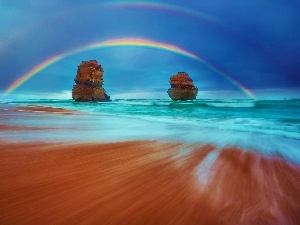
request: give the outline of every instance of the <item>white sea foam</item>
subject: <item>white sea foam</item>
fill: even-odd
[[[264,101],[242,100],[227,101],[217,100],[202,100],[182,102],[174,102],[167,100],[121,100],[103,103],[77,103],[67,100],[30,100],[9,103],[16,106],[32,104],[70,109],[86,112],[82,115],[76,115],[66,117],[66,115],[52,114],[46,116],[42,113],[24,115],[13,115],[13,120],[20,125],[33,126],[38,123],[43,126],[63,128],[60,130],[39,132],[38,137],[30,132],[19,134],[12,134],[8,133],[2,134],[8,138],[18,138],[22,139],[39,138],[43,140],[80,141],[111,141],[141,139],[156,139],[204,144],[211,143],[220,148],[228,146],[238,146],[246,150],[255,150],[267,155],[274,154],[281,155],[289,160],[300,163],[300,126],[299,101]],[[63,132],[64,128],[74,132]],[[0,123],[7,123],[4,119]]]
[[[207,155],[198,167],[196,171],[196,174],[198,178],[200,183],[205,185],[209,178],[209,177],[211,170],[211,169],[219,154],[219,149],[213,151]]]
[[[215,103],[211,102],[213,103],[206,103],[209,105],[215,107],[224,107],[241,108],[250,108],[255,106],[255,103],[253,102],[213,102]]]

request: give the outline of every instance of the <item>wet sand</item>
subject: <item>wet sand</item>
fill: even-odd
[[[50,107],[35,105],[29,105],[27,106],[21,106],[17,107],[17,110],[20,111],[37,112],[57,113],[62,114],[78,114],[80,113],[74,110],[70,110],[62,108],[54,107]]]
[[[0,131],[17,131],[15,132],[22,131],[33,131],[38,130],[36,131],[41,130],[53,130],[58,128],[37,127],[26,126],[12,125],[4,124],[0,124]]]
[[[62,108],[54,107],[49,107],[36,105],[18,106],[11,106],[10,104],[9,108],[5,109],[0,109],[0,117],[3,121],[0,125],[0,131],[15,132],[33,131],[46,130],[54,130],[63,129],[58,127],[55,127],[55,123],[54,125],[53,123],[54,127],[50,127],[40,126],[38,127],[33,124],[30,126],[26,125],[6,124],[5,124],[4,120],[14,120],[13,116],[12,118],[10,114],[10,113],[17,112],[21,115],[25,113],[32,113],[33,116],[36,113],[47,113],[44,115],[51,114],[73,115],[81,115],[83,114],[75,110],[70,110]],[[26,120],[26,116],[23,118]]]
[[[83,144],[57,143],[17,143],[1,142],[0,147],[0,224],[231,224],[300,224],[300,168],[276,157],[264,157],[253,152],[245,152],[235,148],[222,149],[213,163],[206,159],[216,151],[212,145],[199,146],[155,141],[132,141],[130,142]]]

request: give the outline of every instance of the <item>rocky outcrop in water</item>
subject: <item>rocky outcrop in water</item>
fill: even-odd
[[[98,63],[96,60],[91,60],[87,61],[82,61],[77,70],[77,74],[74,80],[76,84],[76,85],[73,86],[72,93],[72,97],[75,101],[79,102],[96,101],[110,101],[110,96],[107,95],[105,89],[102,87],[103,83],[103,68]]]
[[[171,88],[168,89],[168,94],[170,98],[174,101],[179,100],[192,100],[196,98],[198,92],[198,88],[194,86],[193,81],[186,72],[177,72],[179,73],[170,77],[170,82]]]

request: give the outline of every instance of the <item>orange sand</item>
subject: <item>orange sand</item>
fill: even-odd
[[[17,107],[17,110],[21,110],[33,112],[46,112],[51,113],[68,114],[73,114],[78,113],[74,110],[70,110],[62,108],[58,108],[42,106],[34,105],[29,105],[27,106],[23,106]]]
[[[201,147],[183,145],[176,143],[165,143],[153,141],[126,142],[103,144],[72,144],[22,143],[0,143],[0,224],[231,224],[279,224],[300,224],[300,168],[277,158],[267,158],[251,152],[243,152],[239,149],[231,148],[222,151],[210,170],[208,181],[199,180],[199,166],[203,160],[214,148],[209,145]],[[179,154],[181,149],[190,149],[186,154]]]

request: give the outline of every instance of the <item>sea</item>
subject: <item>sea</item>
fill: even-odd
[[[235,146],[247,151],[255,151],[266,156],[277,156],[294,163],[300,164],[300,99],[272,100],[231,99],[202,99],[190,101],[173,101],[166,99],[116,99],[110,102],[75,102],[71,99],[29,99],[25,100],[9,99],[2,99],[0,105],[0,124],[18,126],[48,128],[35,130],[0,130],[1,140],[16,142],[24,141],[61,142],[109,142],[133,140],[152,140],[171,141],[201,145],[210,144],[219,149],[231,146]],[[36,105],[75,110],[75,114],[64,114],[39,111],[31,112],[18,109],[19,106],[38,106]]]

